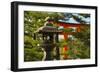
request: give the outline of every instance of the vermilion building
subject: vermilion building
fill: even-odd
[[[73,19],[73,23],[72,21],[70,22],[64,22],[60,21],[54,22],[52,20],[53,24],[54,24],[60,27],[57,28],[59,29],[67,28],[66,29],[70,28],[74,30],[71,32],[63,32],[59,35],[59,39],[62,39],[67,40],[68,38],[72,38],[73,40],[73,35],[71,34],[75,33],[80,32],[82,27],[85,28],[83,27],[90,25],[88,24],[82,24],[74,20]],[[63,49],[62,47],[63,52],[65,52],[69,49],[68,46],[69,45],[65,45]],[[67,55],[65,55],[62,57],[66,59],[67,57]],[[62,36],[62,37],[61,38],[61,36]]]

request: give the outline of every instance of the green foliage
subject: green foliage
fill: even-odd
[[[58,46],[62,48],[67,45],[67,44],[66,40],[60,40],[60,42],[56,44],[58,45]]]
[[[73,31],[73,29],[71,28],[64,28],[60,30],[64,31],[62,32],[68,33]]]
[[[41,47],[39,47],[39,45],[41,42],[42,41],[32,39],[32,38],[28,36],[24,36],[24,61],[38,61],[42,60],[43,56],[43,51]]]
[[[36,47],[29,49],[30,48],[25,48],[24,51],[24,60],[25,62],[30,61],[41,61],[43,57],[43,50],[42,52],[41,48],[37,47]]]
[[[74,59],[74,58],[77,59],[78,58],[83,59],[90,58],[90,27],[88,26],[84,27],[86,28],[81,28],[81,32],[79,32],[72,35],[76,38],[76,39],[72,41],[70,40],[67,41],[69,49],[66,53],[67,53],[68,56],[69,54],[69,58]]]
[[[91,26],[87,25],[85,26],[83,27],[85,28],[81,28],[81,32],[79,32],[75,34],[73,35],[80,40],[82,42],[83,41],[85,46],[88,47],[90,47],[90,27]],[[84,25],[85,25],[85,24],[84,23]]]

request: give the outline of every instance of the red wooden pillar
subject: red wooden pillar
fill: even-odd
[[[81,27],[82,26],[78,25],[75,27],[77,28],[77,32],[80,32],[81,31]]]
[[[68,46],[66,44],[63,49],[64,51],[64,53],[66,53],[68,49]],[[63,33],[65,41],[66,40],[68,39],[68,34],[67,33]],[[67,59],[68,57],[69,56],[65,54],[63,57],[63,59]],[[63,28],[69,28],[67,26]]]
[[[77,30],[77,32],[80,32],[80,27],[78,27]]]

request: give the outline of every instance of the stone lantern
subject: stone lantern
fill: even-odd
[[[40,28],[39,28],[37,32],[38,34],[42,34],[43,43],[41,43],[41,47],[44,48],[45,52],[46,52],[46,56],[45,60],[54,60],[54,59],[59,60],[60,59],[59,46],[58,48],[57,44],[59,41],[58,40],[58,36],[62,31],[57,29],[56,27],[52,26],[44,26]],[[56,55],[53,59],[52,56],[52,53],[55,47],[56,51],[55,49]]]

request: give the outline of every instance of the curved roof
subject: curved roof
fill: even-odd
[[[71,13],[71,16],[69,17],[66,16],[64,19],[60,19],[57,21],[61,22],[68,23],[80,24],[84,23],[85,24],[90,24],[90,15],[89,17],[85,17],[77,13]],[[76,16],[77,19],[75,19]],[[67,14],[67,13],[66,12],[66,14]],[[80,20],[80,21],[79,22],[79,20]]]

